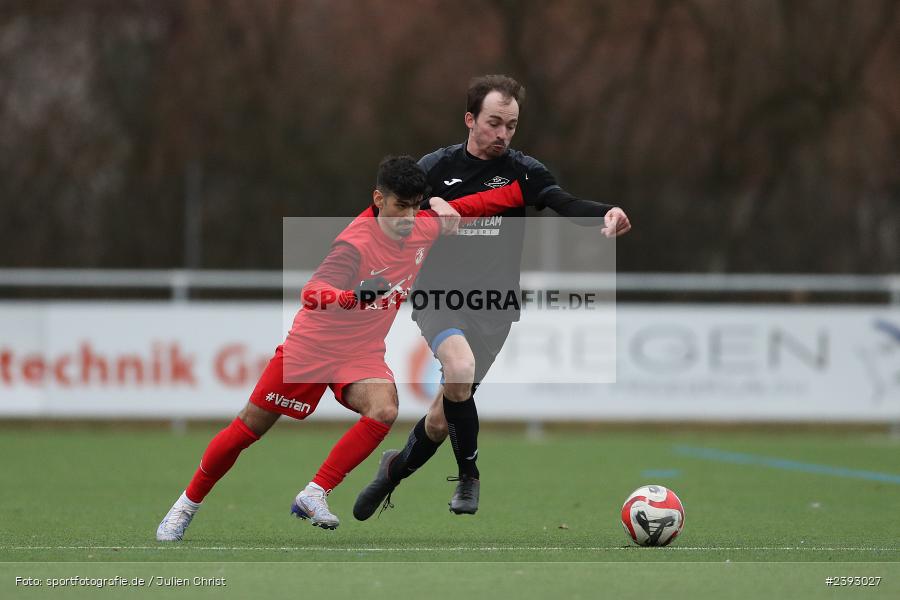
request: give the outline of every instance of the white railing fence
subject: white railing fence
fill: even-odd
[[[885,294],[891,304],[900,304],[900,274],[876,275],[767,274],[665,273],[622,273],[614,274],[569,272],[525,271],[521,278],[522,286],[529,289],[587,289],[606,292],[717,292],[738,294],[764,292],[787,293],[803,292],[818,293],[860,293]],[[181,301],[189,299],[191,290],[275,290],[302,285],[312,274],[308,271],[214,270],[106,270],[84,269],[0,269],[0,288],[96,288],[168,290],[173,300]]]

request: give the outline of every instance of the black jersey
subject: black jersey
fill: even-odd
[[[430,297],[426,310],[435,308],[435,292],[445,295],[452,291],[466,295],[494,290],[505,298],[511,293],[518,297],[521,259],[525,232],[525,207],[518,207],[493,217],[480,218],[471,223],[461,224],[457,236],[443,236],[433,247],[420,273],[416,288]],[[543,209],[542,199],[560,189],[553,176],[541,162],[516,150],[510,150],[500,157],[490,160],[478,159],[467,152],[463,143],[438,150],[421,158],[419,163],[425,170],[432,195],[451,200],[473,193],[505,186],[518,179],[526,205]],[[468,302],[460,309],[476,317],[511,321],[519,318],[518,310],[489,310],[474,307]],[[448,310],[445,302],[439,310]]]

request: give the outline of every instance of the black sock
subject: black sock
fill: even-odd
[[[425,423],[426,417],[423,417],[414,427],[411,431],[406,445],[389,466],[388,474],[392,481],[397,482],[409,476],[428,461],[435,453],[441,442],[434,442],[426,435]]]
[[[460,476],[465,475],[476,478],[480,476],[476,465],[478,448],[477,441],[479,425],[477,412],[473,396],[462,402],[452,402],[444,395],[443,402],[444,413],[448,423],[449,435],[458,466]]]

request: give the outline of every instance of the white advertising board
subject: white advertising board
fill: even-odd
[[[681,420],[900,421],[900,310],[883,307],[704,305],[655,305],[618,305],[613,326],[607,312],[599,312],[592,323],[590,313],[526,314],[514,330],[477,396],[482,420]],[[0,303],[0,417],[83,418],[226,418],[239,412],[276,345],[283,341],[285,316],[281,303],[48,303]],[[387,361],[397,376],[402,419],[421,417],[437,388],[440,371],[407,311],[403,308],[388,339]],[[329,396],[321,402],[313,419],[355,418]],[[605,335],[616,340],[605,352],[585,352],[585,336]],[[614,383],[598,384],[597,372],[616,374]]]

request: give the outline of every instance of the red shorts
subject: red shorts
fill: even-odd
[[[283,346],[279,345],[260,378],[250,397],[253,404],[271,412],[276,412],[300,420],[304,419],[314,412],[326,387],[330,387],[339,403],[347,408],[356,412],[343,398],[343,389],[354,382],[369,378],[380,378],[394,381],[394,375],[381,356],[361,359],[325,361],[317,360],[313,375],[305,378],[292,374],[292,379],[300,379],[296,382],[286,382],[284,375],[284,355]]]

